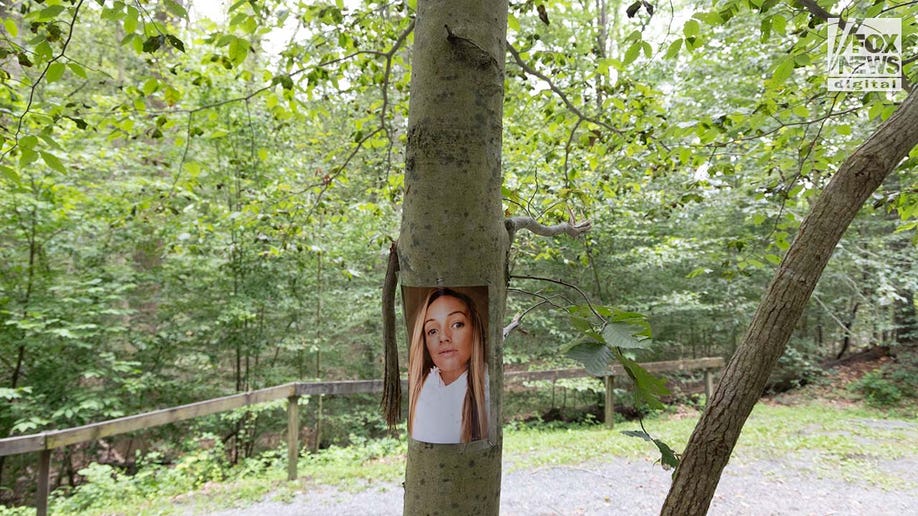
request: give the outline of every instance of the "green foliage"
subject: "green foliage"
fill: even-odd
[[[855,391],[861,393],[870,404],[880,407],[896,405],[903,399],[903,393],[891,378],[887,379],[879,369],[866,374],[856,382],[851,384],[850,388]]]
[[[606,306],[570,306],[571,322],[581,333],[580,337],[564,349],[564,355],[581,363],[589,373],[595,376],[608,376],[611,370],[610,365],[613,360],[621,364],[629,378],[633,381],[635,402],[640,406],[646,405],[655,410],[663,407],[659,397],[670,393],[665,385],[665,381],[650,374],[634,360],[625,355],[625,350],[631,351],[649,348],[650,324],[643,315],[631,312],[624,312]],[[588,317],[594,317],[601,327],[595,328]]]
[[[771,390],[782,391],[794,389],[814,382],[826,374],[820,363],[821,358],[816,349],[810,343],[802,342],[798,339],[789,343],[783,355],[779,358],[778,362],[769,379],[769,386]]]
[[[630,430],[622,431],[622,434],[632,437],[640,438],[646,441],[654,442],[661,454],[661,463],[665,469],[672,469],[674,475],[679,463],[679,455],[668,445],[659,439],[655,439],[643,429],[639,431]]]
[[[868,372],[856,381],[849,384],[848,389],[864,397],[868,404],[879,408],[912,407],[916,398],[918,398],[918,359],[912,349],[904,348],[897,361],[886,364],[877,369]]]
[[[85,481],[71,492],[57,490],[51,505],[63,514],[77,514],[92,511],[108,511],[120,508],[129,503],[140,503],[144,500],[172,496],[197,489],[207,483],[223,481],[238,473],[247,474],[252,473],[254,464],[264,464],[266,457],[262,456],[248,461],[238,469],[231,469],[226,457],[222,442],[218,436],[205,434],[197,437],[192,447],[173,464],[163,464],[163,456],[155,452],[138,457],[136,474],[130,475],[110,465],[93,463],[78,471]]]

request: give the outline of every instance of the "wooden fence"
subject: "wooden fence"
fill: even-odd
[[[39,516],[47,515],[50,486],[50,458],[54,449],[203,416],[286,398],[288,418],[287,437],[288,465],[288,480],[296,480],[299,449],[299,425],[298,400],[300,396],[321,395],[344,395],[382,392],[383,380],[354,380],[356,381],[297,382],[155,411],[67,429],[42,432],[37,434],[0,439],[0,456],[39,452],[38,488],[36,495],[36,509]],[[713,389],[712,371],[723,366],[723,358],[717,357],[688,360],[641,363],[648,372],[664,372],[704,370],[705,392],[709,398]],[[583,368],[537,371],[507,371],[504,375],[506,381],[517,382],[592,377]],[[615,365],[605,377],[605,423],[611,427],[614,419],[613,389],[616,377],[626,374],[620,365]]]

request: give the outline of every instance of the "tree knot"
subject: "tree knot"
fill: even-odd
[[[489,53],[470,39],[455,34],[448,25],[444,25],[447,32],[447,41],[449,42],[454,53],[458,58],[469,63],[477,68],[484,69],[492,66],[499,70],[500,68],[496,59]]]

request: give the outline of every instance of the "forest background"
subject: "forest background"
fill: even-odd
[[[0,437],[64,428],[298,380],[380,378],[382,371],[380,291],[389,244],[398,235],[414,2],[353,2],[237,1],[205,17],[201,6],[175,1],[44,1],[3,2],[0,66]],[[677,2],[511,1],[504,123],[504,194],[506,215],[529,215],[544,223],[589,219],[594,227],[585,236],[552,241],[520,233],[511,254],[509,315],[525,315],[505,346],[505,366],[534,369],[576,365],[564,351],[576,338],[581,291],[594,303],[647,316],[653,343],[630,354],[640,361],[732,355],[777,263],[816,195],[841,163],[893,110],[906,93],[829,93],[825,82],[826,13],[902,17],[906,84],[914,82],[915,4],[906,2],[784,2],[758,1]],[[917,153],[913,151],[871,198],[836,250],[774,378],[774,387],[811,381],[823,360],[880,344],[903,356],[918,337],[916,302]],[[224,443],[232,462],[275,447],[284,416],[274,405],[146,432],[129,440],[61,451],[57,484],[78,484],[80,470],[90,459],[129,466],[149,451],[172,457],[207,436]],[[316,448],[387,435],[375,398],[302,399],[305,443]],[[873,388],[892,402],[915,391],[914,358],[911,373],[877,372]],[[0,498],[12,499],[29,473],[26,458],[0,461]],[[600,400],[601,383],[583,380],[564,385],[582,405]],[[508,418],[532,415],[523,396],[506,401]]]

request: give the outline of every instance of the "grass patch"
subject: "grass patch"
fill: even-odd
[[[793,406],[757,405],[744,427],[731,461],[742,463],[764,460],[787,460],[790,468],[800,469],[821,477],[871,485],[885,489],[914,488],[918,485],[900,472],[887,467],[890,462],[908,460],[918,462],[918,455],[909,444],[918,441],[918,417],[889,419],[883,411],[855,406],[837,407],[814,402]],[[652,443],[623,435],[621,431],[641,429],[636,422],[616,425],[614,431],[595,425],[516,426],[506,430],[504,459],[506,472],[555,465],[570,465],[616,457],[639,461],[659,462],[659,455]],[[683,450],[698,419],[697,414],[691,417],[662,415],[644,420],[647,431],[679,452]]]
[[[624,435],[621,431],[640,430],[640,426],[636,421],[616,425],[614,429],[609,429],[602,425],[586,425],[582,424],[566,425],[557,424],[516,426],[505,430],[504,451],[505,471],[510,471],[555,465],[570,465],[613,457],[654,461],[660,458],[654,445],[644,440]],[[678,450],[683,449],[697,419],[658,416],[645,419],[645,426],[649,433]]]

